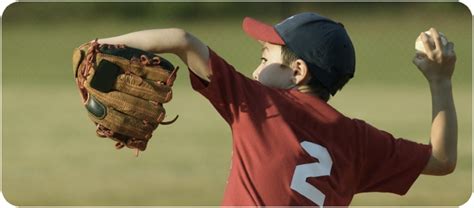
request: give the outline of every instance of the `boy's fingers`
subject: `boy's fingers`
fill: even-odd
[[[446,50],[448,54],[455,52],[454,51],[454,43],[452,42],[448,42],[446,46]]]
[[[456,59],[456,55],[454,49],[454,43],[452,42],[448,42],[447,46],[446,44],[445,56],[449,59],[454,60]]]
[[[431,28],[430,31],[432,36],[434,40],[435,46],[435,48],[441,51],[443,50],[442,42],[441,37],[438,32],[435,28]]]
[[[429,57],[432,57],[432,51],[433,49],[430,43],[429,42],[428,35],[423,32],[420,34],[422,42],[424,46],[426,55]]]

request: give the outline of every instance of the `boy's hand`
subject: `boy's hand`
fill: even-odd
[[[438,32],[435,28],[431,28],[430,31],[434,40],[434,45],[430,44],[430,42],[427,35],[423,31],[420,35],[426,51],[426,54],[422,52],[417,52],[414,58],[413,57],[413,62],[423,74],[429,83],[451,80],[452,75],[455,67],[456,57],[454,50],[454,45],[452,42],[448,42],[445,47],[443,47],[440,36]]]

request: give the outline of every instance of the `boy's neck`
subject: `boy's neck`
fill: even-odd
[[[296,89],[300,92],[312,95],[313,96],[319,97],[317,93],[308,85],[299,85],[301,86],[297,86]]]
[[[299,85],[301,86],[296,86],[296,88],[299,92],[311,95],[312,96],[316,97],[320,99],[322,99],[318,93],[312,88],[308,85]]]

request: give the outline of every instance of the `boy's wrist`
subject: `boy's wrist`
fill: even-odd
[[[445,79],[441,80],[433,80],[429,81],[429,85],[432,96],[442,96],[453,93],[452,92],[452,83],[450,79]]]
[[[444,88],[449,87],[449,89],[452,85],[452,83],[451,79],[446,78],[444,79],[434,79],[428,80],[429,85],[433,88],[433,87],[436,88]]]

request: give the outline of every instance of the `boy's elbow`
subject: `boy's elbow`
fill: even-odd
[[[454,172],[456,167],[456,161],[449,160],[439,164],[438,170],[436,172],[438,173],[435,175],[443,176],[448,175]]]
[[[447,163],[443,165],[442,171],[442,175],[447,175],[453,173],[456,167],[456,161],[447,161],[449,162],[445,162]]]
[[[451,158],[447,158],[441,159],[435,155],[432,155],[427,165],[422,173],[427,175],[431,175],[440,176],[448,175],[454,172],[456,167],[456,157]]]

